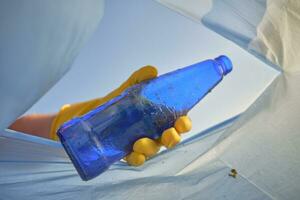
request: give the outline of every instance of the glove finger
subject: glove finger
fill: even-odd
[[[146,66],[145,66],[136,71],[129,77],[128,82],[129,80],[129,85],[131,86],[133,85],[141,82],[147,80],[157,77],[158,71],[157,73],[157,69],[153,66],[148,65]]]
[[[185,133],[191,130],[192,126],[192,124],[191,119],[187,116],[182,116],[178,118],[175,122],[174,126],[178,133],[183,134],[181,133]]]
[[[181,138],[180,134],[177,131],[174,127],[172,127],[164,131],[161,137],[160,142],[167,148],[172,148],[178,144],[180,142]]]
[[[146,156],[146,157],[150,157],[154,155],[158,152],[160,148],[160,144],[156,141],[149,138],[141,138],[134,143],[133,147],[133,151],[139,153],[140,153]]]
[[[146,159],[145,155],[142,154],[137,152],[132,152],[124,158],[128,164],[134,166],[138,166],[143,165]]]

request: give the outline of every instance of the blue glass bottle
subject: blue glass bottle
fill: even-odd
[[[160,76],[152,80],[146,81],[129,88],[120,95],[82,116],[71,120],[62,125],[57,133],[65,149],[82,179],[89,180],[104,172],[110,165],[124,157],[131,152],[134,142],[140,138],[145,137],[156,139],[161,135],[164,130],[173,126],[176,119],[180,116],[184,115],[221,81],[224,76],[232,70],[232,64],[228,57],[224,56],[220,56],[213,60],[207,60]]]

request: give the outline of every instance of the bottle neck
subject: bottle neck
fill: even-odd
[[[220,73],[224,76],[228,74],[228,73],[232,71],[232,64],[231,60],[226,56],[222,55],[218,57],[213,60],[218,64],[220,71]]]

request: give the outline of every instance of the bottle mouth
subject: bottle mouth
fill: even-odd
[[[231,60],[226,56],[225,55],[221,55],[214,59],[219,65],[220,66],[222,71],[223,71],[223,75],[225,75],[232,71],[232,67],[233,68]]]

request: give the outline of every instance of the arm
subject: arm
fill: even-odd
[[[37,136],[38,136],[51,139],[50,135],[51,125],[57,114],[32,114],[24,116],[23,116],[18,119],[12,124],[8,127],[13,130],[22,132]]]

